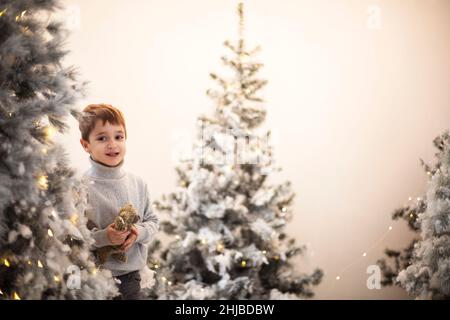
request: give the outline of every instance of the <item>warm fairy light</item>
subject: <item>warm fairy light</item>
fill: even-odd
[[[28,261],[27,262],[28,265],[32,265],[32,263],[30,260]]]
[[[412,218],[415,216],[411,213],[410,216]]]
[[[75,214],[73,215],[72,215],[70,219],[72,223],[72,224],[76,225],[78,221],[78,216],[79,215]]]
[[[43,268],[43,265],[39,259],[37,264],[39,268]]]
[[[27,11],[25,10],[23,11],[22,11],[20,15],[17,15],[15,19],[16,21],[16,22],[23,18]]]
[[[161,278],[163,282],[166,282],[167,278],[163,276],[162,278]]]
[[[48,235],[51,237],[53,237],[53,233],[51,229],[48,229]]]
[[[44,130],[47,141],[48,140],[52,139],[56,132],[56,129],[54,127],[50,126],[46,126]]]
[[[178,235],[176,235],[175,238],[176,240],[180,240],[182,238]]]
[[[157,265],[156,263],[154,266],[155,269],[158,269],[159,267],[158,263]]]
[[[206,244],[206,240],[205,239],[201,239],[201,243],[204,244]]]
[[[266,255],[267,252],[264,250],[262,252],[263,255]]]
[[[279,260],[280,258],[277,254],[274,258],[275,260]]]
[[[92,273],[94,275],[96,275],[97,271],[97,268],[93,268]]]
[[[1,289],[0,290],[0,295],[3,295],[3,293]]]
[[[53,217],[57,217],[56,211],[54,209],[53,211],[52,209],[51,214]]]
[[[389,231],[393,230],[392,229],[392,226],[389,226]]]
[[[12,113],[10,112],[8,113],[9,117],[12,117]]]
[[[337,275],[336,280],[340,280],[340,276],[338,276]]]
[[[363,254],[363,257],[366,257],[367,255],[367,253],[365,251]]]
[[[10,267],[10,263],[5,257],[4,261],[4,265],[7,267]]]
[[[5,10],[0,11],[0,17],[1,17],[6,14],[7,10],[8,9],[3,9]]]
[[[216,249],[218,252],[223,252],[224,248],[224,245],[222,243],[218,243]]]
[[[59,277],[55,275],[54,278],[55,282],[59,282],[60,281]]]
[[[167,281],[169,282],[167,283],[169,286],[173,284],[172,283],[171,281]]]
[[[20,296],[16,293],[18,292],[14,292],[13,297],[14,300],[21,300]]]
[[[427,174],[430,175],[431,175],[431,172],[428,171]]]
[[[417,197],[417,201],[420,201],[422,199],[419,197]]]
[[[412,199],[411,195],[408,199],[410,202]]]
[[[288,211],[287,210],[287,208],[286,207],[282,207],[281,211],[284,212]]]
[[[38,178],[38,184],[40,188],[45,190],[48,189],[48,177],[44,175],[43,175]]]
[[[245,260],[244,259],[241,263],[241,265],[242,267],[246,267],[247,264]]]
[[[42,148],[42,152],[43,154],[47,154],[47,150],[48,151],[46,148]]]

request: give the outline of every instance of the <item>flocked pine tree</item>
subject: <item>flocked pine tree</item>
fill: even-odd
[[[427,203],[427,207],[424,213],[420,215],[418,219],[420,224],[421,238],[414,246],[412,261],[411,265],[400,272],[397,279],[410,295],[420,299],[450,299],[450,142],[449,135],[447,132],[442,140],[443,146],[442,152],[439,155],[439,167],[430,177],[428,188],[426,195]]]
[[[63,148],[52,142],[52,135],[57,131],[63,131],[66,126],[64,122],[83,87],[76,82],[74,68],[62,68],[61,61],[66,53],[62,47],[65,33],[62,24],[48,20],[52,12],[59,8],[55,0],[0,0],[0,299],[103,299],[116,295],[117,289],[109,271],[96,269],[89,249],[93,243],[83,215],[86,201],[84,188],[67,165]]]
[[[385,258],[378,261],[383,274],[383,285],[399,285],[406,289],[410,295],[416,298],[445,299],[450,298],[450,241],[449,237],[450,209],[450,181],[448,177],[450,161],[450,137],[448,132],[434,139],[434,146],[438,149],[437,162],[434,166],[427,165],[422,160],[422,164],[430,179],[426,196],[416,200],[410,199],[413,203],[396,210],[393,215],[394,219],[402,218],[406,220],[411,230],[419,234],[408,247],[402,250],[386,249],[386,255],[394,262],[389,264]]]
[[[221,59],[231,72],[230,77],[211,76],[219,85],[219,89],[207,91],[216,103],[215,112],[211,117],[201,116],[198,120],[198,136],[193,148],[193,157],[178,165],[179,185],[177,191],[155,203],[155,209],[160,214],[163,230],[171,236],[172,241],[165,247],[154,245],[150,250],[149,265],[156,273],[156,283],[150,296],[162,299],[252,299],[303,298],[313,296],[312,287],[320,282],[323,274],[321,270],[316,269],[312,274],[301,273],[292,259],[304,250],[304,246],[296,246],[294,239],[285,234],[285,227],[291,215],[291,207],[294,195],[289,182],[278,184],[270,181],[271,174],[282,169],[275,166],[270,143],[270,132],[262,127],[266,114],[263,101],[258,95],[259,91],[267,82],[255,76],[262,66],[254,57],[259,48],[249,51],[243,38],[243,6],[239,4],[239,38],[235,46],[227,40],[224,44],[232,55]]]

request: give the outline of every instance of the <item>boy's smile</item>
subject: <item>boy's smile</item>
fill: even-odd
[[[113,167],[121,163],[124,158],[126,151],[126,141],[125,130],[123,126],[119,124],[112,124],[109,122],[105,122],[98,120],[94,128],[89,135],[89,142],[82,139],[80,141],[85,151],[89,153],[94,160],[105,165]]]

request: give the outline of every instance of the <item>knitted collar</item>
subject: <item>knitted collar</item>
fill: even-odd
[[[91,176],[95,178],[108,179],[118,179],[122,178],[125,174],[124,168],[123,167],[124,163],[123,159],[118,165],[114,167],[110,167],[93,160],[90,156],[89,159],[91,166]]]

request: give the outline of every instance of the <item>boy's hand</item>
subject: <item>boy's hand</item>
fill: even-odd
[[[119,249],[125,252],[134,244],[137,238],[138,234],[137,228],[133,226],[128,237],[125,241]]]
[[[113,245],[119,245],[123,244],[126,239],[130,233],[130,231],[119,231],[114,228],[114,223],[111,224],[107,226],[107,234],[108,238]]]

